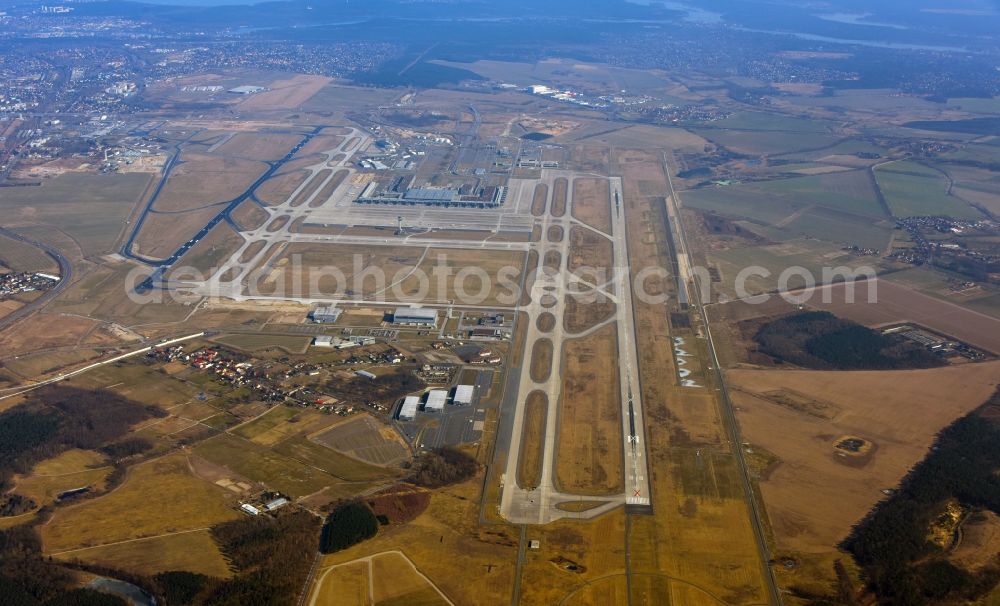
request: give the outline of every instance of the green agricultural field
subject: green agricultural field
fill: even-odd
[[[738,130],[820,133],[828,133],[835,123],[828,121],[793,117],[781,114],[758,112],[738,112],[728,117],[711,123],[713,127]]]
[[[737,152],[756,155],[783,154],[793,152],[828,148],[837,143],[842,137],[821,132],[761,131],[712,128],[697,128],[690,130],[700,136],[722,146]]]
[[[821,205],[835,210],[881,218],[887,218],[878,201],[877,196],[867,172],[862,169],[835,173],[755,183],[751,186],[768,193],[791,196],[798,202]]]
[[[743,218],[767,227],[768,236],[777,241],[786,241],[804,236],[823,240],[840,245],[853,245],[881,249],[888,243],[893,225],[892,220],[883,213],[866,172],[858,170],[839,173],[699,189],[684,192],[682,196],[683,204],[688,207],[716,212],[734,218]]]
[[[981,214],[968,204],[948,194],[948,180],[944,175],[926,166],[913,162],[904,161],[891,163],[878,167],[876,171],[878,182],[893,214],[898,217],[944,215],[956,218],[982,218]]]
[[[823,276],[823,268],[845,266],[853,269],[868,266],[878,271],[881,267],[879,260],[873,257],[859,257],[840,251],[836,247],[810,239],[801,239],[770,245],[749,247],[708,253],[709,262],[719,269],[721,280],[715,287],[730,296],[735,296],[735,280],[739,272],[747,267],[758,266],[770,272],[769,277],[749,276],[744,287],[751,294],[777,291],[780,273],[791,267],[801,267],[807,269],[819,283]],[[804,285],[800,279],[793,277],[786,285],[790,290]]]
[[[0,212],[5,216],[5,225],[48,225],[63,231],[73,239],[85,256],[95,256],[111,252],[127,218],[144,193],[152,178],[150,174],[136,173],[113,175],[100,175],[68,173],[46,181],[39,187],[0,188]]]

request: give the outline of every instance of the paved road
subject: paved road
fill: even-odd
[[[60,281],[37,299],[29,303],[0,319],[0,330],[11,325],[42,307],[57,296],[70,285],[73,275],[73,269],[71,263],[56,249],[44,243],[36,241],[4,228],[0,227],[0,235],[19,241],[42,250],[56,261],[59,265]]]
[[[746,461],[739,429],[726,383],[720,366],[701,294],[701,288],[696,272],[691,272],[690,278],[693,287],[690,297],[704,323],[707,343],[711,358],[710,362],[716,382],[720,390],[720,406],[731,444],[731,449],[737,462],[744,492],[750,511],[751,521],[763,574],[767,587],[769,603],[775,605],[781,605],[780,593],[770,563],[771,558],[762,521],[763,516],[753,490],[751,478]],[[677,254],[689,259],[689,250],[684,230],[681,223],[678,219],[680,202],[672,183],[670,167],[664,154],[663,166],[668,182],[670,193],[668,200],[668,215],[678,228]]]

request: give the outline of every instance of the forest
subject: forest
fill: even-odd
[[[788,363],[805,368],[823,370],[894,370],[943,366],[946,362],[919,344],[899,335],[886,335],[824,311],[808,311],[781,317],[760,326],[753,337],[759,352],[766,354],[779,363]]]
[[[975,572],[958,568],[947,559],[947,551],[928,539],[930,528],[948,502],[955,500],[970,511],[987,510],[1000,514],[1000,420],[1000,389],[982,408],[960,419],[940,432],[935,444],[925,459],[911,470],[891,497],[881,503],[857,525],[843,545],[862,567],[872,590],[882,604],[913,606],[972,602],[990,591],[1000,582],[1000,563],[997,559]]]

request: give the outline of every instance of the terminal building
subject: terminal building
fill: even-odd
[[[478,188],[468,194],[463,194],[460,190],[452,188],[424,187],[411,188],[399,191],[392,188],[380,190],[380,184],[373,180],[361,193],[354,202],[358,204],[385,204],[415,206],[420,205],[442,207],[477,208],[498,208],[506,202],[507,188],[503,186],[490,186]]]
[[[438,314],[437,310],[424,308],[408,308],[402,307],[396,309],[393,314],[392,322],[394,325],[409,326],[433,327],[437,326]]]

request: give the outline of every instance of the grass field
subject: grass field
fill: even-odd
[[[170,174],[152,209],[162,212],[175,212],[192,210],[231,200],[247,189],[267,168],[266,163],[233,157],[190,152],[184,151],[181,156],[180,162]]]
[[[150,576],[161,572],[183,570],[219,578],[231,577],[229,565],[208,530],[196,530],[190,532],[137,540],[61,553],[55,558],[65,560],[76,560]]]
[[[56,553],[68,550],[209,527],[217,523],[238,517],[232,499],[221,489],[192,476],[182,455],[173,455],[132,467],[123,485],[106,495],[58,510],[49,522],[40,531],[46,553]]]
[[[328,486],[338,483],[337,479],[311,465],[305,465],[301,462],[257,444],[234,436],[223,434],[202,442],[194,448],[194,452],[208,460],[254,482],[260,482],[273,490],[277,490],[295,497],[303,496],[317,492]]]
[[[303,430],[297,423],[301,411],[291,407],[279,405],[273,407],[266,413],[254,419],[231,430],[232,433],[265,446],[271,446],[292,435]]]
[[[606,296],[600,293],[579,296],[570,295],[566,297],[564,324],[566,330],[571,333],[578,333],[609,319],[616,309],[616,304]],[[593,302],[589,299],[593,297]]]
[[[521,441],[517,484],[523,488],[531,488],[536,487],[541,477],[543,457],[545,428],[547,409],[547,396],[541,390],[529,393],[525,401],[525,419]]]
[[[267,212],[263,209],[255,202],[251,200],[247,200],[240,204],[231,214],[232,219],[245,230],[252,230],[261,226],[269,216]]]
[[[982,214],[966,203],[948,194],[948,179],[942,174],[916,162],[904,161],[879,166],[876,170],[878,181],[893,214],[898,217],[941,215],[946,215],[956,218],[982,218]]]
[[[356,563],[341,565],[324,573],[322,578],[315,588],[315,606],[369,606],[370,602],[369,582],[370,566],[366,560]]]
[[[15,481],[15,493],[31,498],[40,505],[51,505],[59,494],[65,491],[89,486],[97,490],[103,489],[105,479],[112,469],[98,452],[73,449],[38,464],[25,477],[17,477]]]
[[[540,338],[535,341],[532,348],[530,367],[530,375],[533,381],[541,383],[548,380],[551,374],[553,363],[553,344],[551,340],[547,338]]]
[[[280,349],[287,352],[300,354],[305,353],[311,341],[310,337],[303,337],[275,335],[230,334],[215,339],[216,342],[238,349],[250,352],[254,352],[271,349]]]
[[[479,476],[467,482],[434,491],[428,508],[414,520],[405,525],[382,528],[376,537],[345,550],[322,558],[315,578],[320,578],[326,567],[393,550],[399,550],[455,604],[488,606],[509,601],[517,554],[517,532],[504,525],[483,527],[478,524],[479,496],[483,478]],[[442,557],[442,554],[462,554],[462,557]],[[475,582],[470,582],[470,571],[475,571]]]
[[[572,226],[569,233],[568,270],[595,284],[601,284],[612,278],[613,250],[613,244],[610,240],[587,229],[579,226]]]
[[[312,436],[313,441],[370,464],[377,465],[396,465],[410,458],[410,451],[405,442],[395,429],[385,425],[368,415],[358,415],[319,434]]]
[[[621,412],[618,380],[616,326],[607,326],[585,337],[566,341],[562,371],[562,391],[559,403],[559,423],[556,450],[556,480],[561,490],[578,494],[607,494],[622,491],[624,484],[621,438]]]
[[[371,558],[371,569],[374,593],[372,598],[376,606],[436,606],[449,604],[416,570],[406,557],[398,553],[386,553]]]
[[[67,173],[46,181],[39,187],[13,187],[0,189],[0,210],[3,214],[5,227],[14,228],[24,225],[47,225],[60,230],[73,241],[75,250],[61,250],[68,256],[94,256],[111,252],[125,221],[150,183],[151,176],[143,173],[132,173],[117,175],[98,175],[75,173]]]
[[[568,190],[568,180],[563,177],[559,177],[554,181],[553,190],[550,208],[550,214],[554,217],[561,217],[566,213]]]
[[[14,271],[43,272],[49,272],[54,273],[58,271],[58,265],[53,258],[40,249],[25,243],[0,235],[0,266],[6,267]]]
[[[332,294],[339,291],[354,296],[371,296],[382,294],[388,298],[417,302],[455,301],[469,304],[508,305],[515,303],[513,289],[518,283],[524,255],[516,251],[464,250],[427,248],[404,246],[370,246],[360,247],[332,244],[294,244],[288,246],[273,265],[273,269],[260,284],[261,293],[284,292],[299,280],[308,292]]]
[[[310,173],[306,170],[286,170],[275,174],[259,186],[255,192],[256,196],[262,202],[269,205],[279,205],[285,202],[292,193],[303,183]]]
[[[532,215],[537,217],[541,216],[545,213],[548,195],[548,184],[540,183],[535,186],[531,208]]]
[[[594,228],[606,233],[610,233],[611,227],[611,212],[610,187],[607,179],[577,178],[573,182],[573,200],[571,213],[573,217]]]

